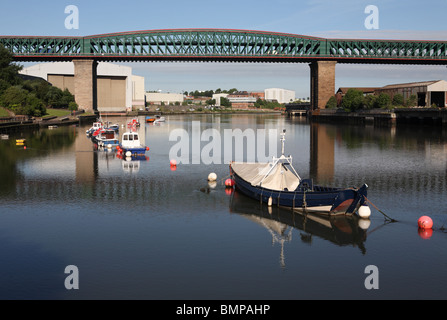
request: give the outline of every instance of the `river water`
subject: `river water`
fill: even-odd
[[[0,299],[280,299],[447,299],[447,233],[443,230],[447,225],[447,133],[441,127],[413,126],[382,127],[311,124],[301,118],[289,119],[281,115],[252,115],[169,115],[162,125],[145,124],[142,116],[139,131],[144,143],[150,147],[146,158],[135,161],[122,160],[112,151],[96,150],[84,133],[89,126],[69,126],[10,135],[9,140],[0,140]],[[264,144],[266,157],[272,150],[268,149],[272,140],[264,137],[259,129],[277,136],[275,155],[280,151],[279,132],[286,130],[285,148],[301,177],[338,186],[356,186],[367,182],[371,213],[369,220],[339,218],[331,221],[293,213],[289,210],[263,205],[225,187],[223,183],[228,176],[228,149],[224,148],[226,133],[239,131],[254,133],[258,147]],[[434,223],[433,230],[422,232],[417,225],[418,217],[429,215]],[[208,129],[213,129],[222,150],[215,148],[210,159]],[[169,163],[173,150],[185,160],[174,168]],[[206,177],[213,171],[217,176],[217,184],[209,184]],[[106,119],[124,125],[128,119],[118,117]],[[26,147],[15,145],[18,138],[27,138]],[[79,285],[78,289],[67,289],[67,279]],[[242,149],[248,151],[254,142],[249,140]],[[230,150],[235,157],[238,146],[235,142]],[[77,266],[75,272],[65,271],[66,266]],[[396,220],[393,224],[386,220],[384,214]]]

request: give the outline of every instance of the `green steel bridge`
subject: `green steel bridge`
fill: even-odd
[[[447,64],[447,41],[389,40],[330,39],[283,33],[245,30],[221,29],[166,29],[115,33],[78,37],[26,36],[0,36],[0,43],[10,50],[17,61],[71,61],[75,59],[93,59],[97,61],[210,61],[233,62],[298,62],[331,61],[338,63],[382,63],[405,64]]]

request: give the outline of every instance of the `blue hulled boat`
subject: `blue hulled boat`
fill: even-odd
[[[342,188],[314,185],[311,179],[301,179],[292,165],[292,156],[284,157],[284,141],[285,129],[281,134],[282,150],[282,154],[279,158],[273,157],[273,161],[266,163],[256,163],[234,162],[230,162],[230,174],[235,183],[235,187],[241,192],[250,197],[268,204],[291,208],[297,210],[331,215],[338,214],[345,214],[349,215],[354,214],[366,203],[367,190],[368,186],[364,184],[359,188]]]
[[[123,133],[121,143],[117,146],[117,150],[119,154],[120,154],[124,157],[133,157],[145,155],[146,151],[149,151],[149,147],[143,146],[140,142],[139,134],[135,131],[132,131]]]

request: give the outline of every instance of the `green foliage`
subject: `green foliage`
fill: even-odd
[[[370,94],[371,95],[366,95],[364,98],[364,107],[367,109],[373,109],[375,106],[376,101],[377,97],[376,95]]]
[[[364,103],[364,99],[363,92],[359,90],[352,88],[347,91],[347,92],[343,98],[342,102],[341,103],[341,107],[347,111],[352,112],[353,112],[359,109],[363,108]]]
[[[403,106],[404,104],[404,98],[402,94],[395,94],[393,97],[392,101],[392,105],[397,106]]]
[[[335,96],[331,96],[328,101],[326,105],[326,108],[329,109],[336,109],[337,107],[337,98],[336,100]]]
[[[0,102],[2,106],[12,111],[16,114],[35,116],[39,117],[45,115],[47,106],[63,108],[68,108],[72,102],[75,103],[74,96],[67,90],[63,91],[56,87],[51,86],[49,83],[41,79],[29,80],[22,80],[18,73],[22,67],[14,64],[12,54],[0,44]]]
[[[220,100],[220,105],[226,108],[228,107],[232,107],[232,105],[229,99],[225,98],[226,97],[221,97]]]
[[[412,107],[417,105],[417,96],[414,94],[412,94],[407,100],[405,104],[408,107]]]
[[[78,109],[78,104],[76,102],[72,101],[70,103],[69,101],[68,108],[71,111],[77,111]]]
[[[386,108],[386,109],[391,107],[391,100],[390,96],[384,93],[380,93],[377,97],[375,103],[375,107],[378,108]]]
[[[256,99],[258,100],[254,103],[254,105],[256,108],[271,109],[277,108],[283,106],[281,104],[275,101],[276,102],[272,102],[260,99]]]
[[[13,57],[10,51],[0,44],[0,79],[5,81],[11,85],[15,85],[20,84],[23,80],[19,77],[18,73],[22,68],[22,66],[13,63]]]
[[[215,105],[216,104],[216,100],[214,99],[210,99],[206,101],[206,105]]]

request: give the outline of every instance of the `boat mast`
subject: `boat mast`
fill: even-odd
[[[285,134],[286,130],[284,128],[283,131],[279,134],[282,136],[280,140],[281,140],[282,145],[282,149],[281,153],[283,157],[284,155],[284,148]]]

